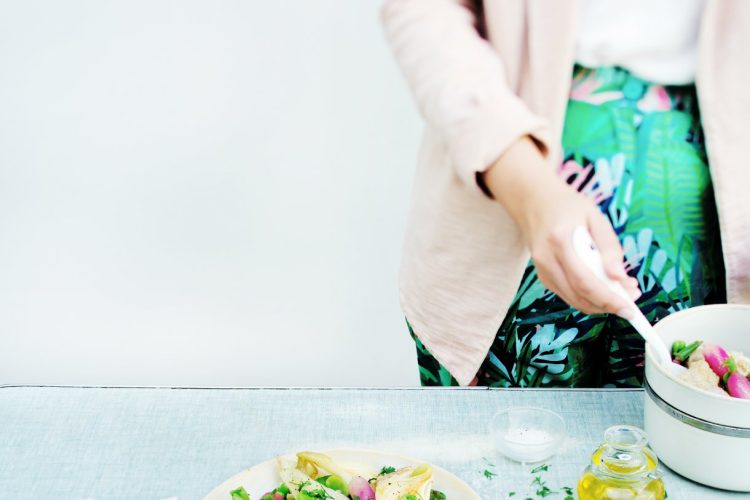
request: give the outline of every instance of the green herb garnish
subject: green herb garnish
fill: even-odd
[[[396,468],[391,466],[386,466],[382,467],[378,475],[381,475],[390,474],[396,471]]]
[[[702,345],[702,341],[695,341],[689,344],[685,345],[685,342],[677,341],[673,343],[672,350],[673,358],[677,361],[681,363],[685,361]]]
[[[536,494],[539,498],[540,497],[544,498],[552,494],[556,494],[558,492],[553,491],[548,487],[546,485],[542,485],[539,489],[537,489]]]
[[[486,468],[483,472],[484,477],[489,480],[490,480],[494,477],[498,475],[497,474],[487,469]]]
[[[334,498],[325,491],[326,490],[320,489],[311,491],[309,490],[299,492],[301,493],[297,496],[298,500],[324,500]]]
[[[540,472],[545,472],[549,470],[549,465],[547,464],[543,464],[531,470],[532,475],[533,474],[536,474]]]
[[[536,494],[537,498],[547,498],[545,497],[555,494],[560,493],[551,489],[547,486],[546,481],[543,480],[541,473],[549,470],[549,464],[543,464],[531,470],[531,474],[537,474],[532,481],[531,486],[536,486]]]

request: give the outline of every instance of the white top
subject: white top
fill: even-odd
[[[704,0],[583,0],[576,49],[576,59],[582,65],[588,67],[619,66],[627,69],[637,76],[654,83],[669,84],[683,84],[694,82],[697,60],[699,27]]]

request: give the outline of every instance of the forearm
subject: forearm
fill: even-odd
[[[541,203],[551,203],[550,197],[567,186],[557,175],[535,141],[527,135],[514,143],[482,174],[485,185],[492,195],[508,212],[517,223],[521,223],[531,215],[530,211]]]

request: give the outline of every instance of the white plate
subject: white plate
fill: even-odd
[[[220,485],[206,496],[206,500],[231,500],[230,492],[241,485],[248,491],[251,499],[258,499],[262,494],[275,488],[282,482],[277,472],[275,459],[271,459],[235,475]],[[347,449],[336,449],[323,452],[335,460],[367,470],[379,471],[383,466],[392,466],[397,468],[405,466],[416,466],[426,462],[393,454],[369,450]],[[434,488],[446,494],[447,500],[480,500],[480,496],[456,476],[441,468],[433,465],[434,479]]]

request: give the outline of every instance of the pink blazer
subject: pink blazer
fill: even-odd
[[[488,351],[518,287],[529,256],[515,224],[501,206],[483,195],[476,182],[476,175],[495,161],[509,145],[527,133],[548,147],[551,168],[560,161],[562,127],[573,67],[578,0],[484,0],[487,40],[477,33],[475,13],[460,0],[386,0],[381,13],[386,35],[427,125],[418,161],[400,277],[400,295],[403,311],[426,346],[463,386],[470,383]],[[707,1],[701,27],[699,64],[696,81],[720,221],[729,301],[750,304],[750,165],[747,160],[750,132],[746,123],[750,117],[750,63],[746,51],[750,44],[750,2],[743,0]]]

